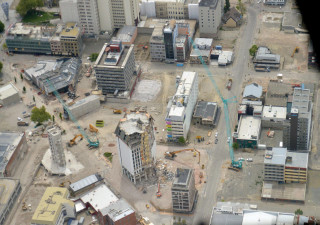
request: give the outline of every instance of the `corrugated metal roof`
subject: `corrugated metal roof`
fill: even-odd
[[[69,188],[74,192],[76,192],[82,189],[99,181],[103,179],[97,174],[93,174],[95,175],[91,175],[85,178],[74,183],[70,184]]]
[[[258,98],[260,98],[262,95],[262,86],[259,85],[255,83],[253,83],[251,84],[246,86],[243,93],[243,98],[245,98],[251,96]]]

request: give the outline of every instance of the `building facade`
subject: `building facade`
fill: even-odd
[[[139,1],[137,0],[111,0],[112,11],[113,15],[114,28],[120,28],[125,25],[128,25],[135,26],[138,24],[139,20]]]
[[[60,0],[59,2],[59,6],[60,10],[61,18],[64,24],[65,23],[72,22],[79,23],[80,20],[79,19],[78,8],[77,3],[78,5],[78,0]]]
[[[151,61],[164,61],[166,58],[166,50],[164,42],[163,30],[162,27],[155,27],[152,34],[149,42],[150,46],[150,53]]]
[[[65,167],[66,166],[66,162],[65,158],[64,149],[62,144],[61,131],[56,127],[51,127],[47,130],[48,132],[48,136],[50,147],[52,158],[53,162],[57,165],[61,167]]]
[[[269,5],[285,5],[286,1],[287,0],[264,0],[264,2],[263,0],[264,4]]]
[[[125,115],[124,119],[121,119],[115,131],[117,138],[117,144],[119,156],[123,174],[129,178],[131,182],[135,183],[135,184],[143,179],[147,179],[153,172],[156,154],[156,143],[154,134],[153,119],[147,112],[133,112]]]
[[[134,45],[126,46],[122,45],[121,41],[117,41],[113,40],[110,44],[106,43],[103,47],[93,67],[95,71],[98,87],[104,95],[109,94],[116,94],[119,92],[123,92],[131,90],[133,83],[132,81],[135,71]]]
[[[80,29],[81,28],[77,27],[76,23],[67,23],[65,27],[60,34],[60,41],[61,53],[59,54],[63,54],[71,56],[81,56],[82,48],[82,40],[80,34]],[[53,48],[52,51],[53,53]]]
[[[78,9],[79,21],[81,29],[84,34],[88,36],[94,35],[98,35],[100,32],[100,24],[98,8],[97,0],[78,0],[78,4],[77,5]]]
[[[176,175],[175,177],[171,188],[172,198],[173,211],[175,212],[182,213],[189,213],[193,211],[195,199],[196,199],[197,191],[195,187],[195,183],[194,172],[192,169],[187,169],[177,168]]]
[[[178,141],[181,136],[186,139],[188,134],[195,105],[196,105],[198,94],[198,74],[195,72],[183,72],[182,76],[178,78],[177,82],[178,86],[175,94],[169,102],[168,102],[166,118],[167,140],[170,141]]]
[[[223,11],[222,10],[224,6],[224,1],[222,0],[201,0],[199,3],[199,21],[200,37],[211,37],[216,35],[219,29],[221,22],[222,15]]]
[[[178,30],[176,25],[175,20],[171,20],[164,28],[163,30],[165,49],[166,55],[166,59],[168,60],[172,60],[176,59],[176,51],[175,46],[176,38],[178,34]]]
[[[1,87],[0,90],[0,104],[3,106],[7,106],[16,103],[20,101],[19,90],[15,87],[13,83],[10,83],[6,85]]]
[[[241,148],[257,148],[258,144],[258,141],[260,137],[261,127],[261,115],[257,116],[241,115],[239,120],[237,132],[233,132],[233,138],[234,142],[238,143],[240,149]]]
[[[202,60],[205,64],[209,64],[210,62],[211,50],[212,52],[213,39],[205,38],[196,38],[193,44],[193,48],[190,54],[190,63],[202,64]]]

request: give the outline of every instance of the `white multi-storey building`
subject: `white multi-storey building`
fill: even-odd
[[[131,181],[135,183],[143,178],[147,179],[153,172],[154,165],[156,158],[156,145],[153,124],[153,118],[149,114],[145,112],[141,112],[137,111],[126,114],[124,118],[120,120],[120,121],[115,131],[117,138],[117,144],[121,167],[122,167],[123,174],[127,176]]]
[[[218,29],[221,23],[221,20],[223,12],[223,0],[201,0],[199,3],[199,19],[200,37],[210,37],[216,35],[218,31]]]
[[[167,141],[177,141],[181,137],[187,138],[188,133],[190,126],[194,108],[197,101],[198,91],[198,73],[194,72],[183,72],[182,76],[181,78],[177,77],[178,86],[175,94],[169,102],[167,108],[166,124],[167,130]]]
[[[100,33],[100,25],[98,7],[97,0],[78,0],[78,11],[80,23],[83,32],[87,35],[96,35]]]
[[[120,28],[125,25],[137,25],[139,21],[139,1],[137,0],[110,0],[111,2],[113,17],[114,24],[114,28]]]
[[[59,5],[60,6],[61,18],[64,24],[65,23],[72,22],[79,23],[78,6],[78,0],[60,0]]]

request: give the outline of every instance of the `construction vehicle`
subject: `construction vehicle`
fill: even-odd
[[[209,78],[213,85],[215,90],[223,103],[224,107],[224,117],[226,122],[226,126],[227,136],[231,138],[231,127],[230,123],[229,114],[228,104],[231,103],[235,103],[234,98],[236,98],[236,96],[234,96],[228,99],[225,99],[220,91],[220,90],[214,79],[213,75],[210,70],[208,66],[204,61],[200,53],[199,49],[195,46],[194,42],[190,36],[191,35],[187,35],[190,41],[190,42],[196,51],[196,52],[199,56],[201,63],[205,69]],[[242,167],[242,162],[240,161],[235,161],[234,157],[234,153],[232,145],[232,141],[229,141],[228,144],[231,162],[231,167],[234,168],[241,169]],[[232,78],[231,81],[232,83]]]
[[[228,79],[228,81],[226,85],[226,87],[229,91],[231,89],[232,83],[232,79],[230,79],[232,78]]]
[[[158,190],[156,194],[157,198],[160,198],[162,195],[160,191],[160,181],[158,181]]]
[[[22,210],[25,211],[28,209],[26,205],[26,202],[24,200],[22,203]]]
[[[145,225],[154,225],[154,224],[150,222],[150,220],[146,217],[142,217],[138,222],[140,223],[138,224]]]
[[[85,137],[88,143],[89,148],[98,148],[99,146],[99,141],[97,138],[96,141],[92,141],[81,126],[80,125],[77,120],[73,115],[69,108],[65,103],[58,92],[49,79],[46,79],[47,84],[48,83],[51,90],[56,97],[62,105],[64,110],[75,124],[77,128],[80,132],[82,135],[82,137]]]
[[[71,182],[69,181],[65,181],[65,182],[61,182],[59,185],[59,187],[65,187],[65,185],[66,183],[70,183],[71,185]]]
[[[294,57],[294,54],[299,52],[299,47],[295,47],[295,49],[294,49],[292,54],[291,57]]]
[[[113,113],[116,114],[121,114],[123,112],[121,110],[117,109],[113,109]]]
[[[91,124],[89,124],[89,128],[90,132],[93,132],[98,133],[98,129],[96,128]]]
[[[29,123],[22,121],[20,121],[16,123],[18,124],[16,125],[21,126],[29,126]]]
[[[77,143],[75,142],[78,137],[82,137],[80,139],[80,141],[83,140],[83,135],[82,134],[79,134],[75,135],[75,137],[69,141],[68,146],[71,147]]]
[[[166,159],[174,160],[174,159],[177,155],[178,153],[188,151],[193,151],[194,153],[194,157],[196,156],[196,152],[198,152],[199,156],[199,160],[198,162],[200,165],[200,152],[198,150],[194,149],[181,149],[183,150],[179,150],[170,152],[165,152],[164,154]]]

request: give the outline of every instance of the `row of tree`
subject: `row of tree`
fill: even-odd
[[[39,7],[42,7],[44,4],[43,0],[20,0],[20,1],[16,8],[16,11],[23,17],[31,10],[35,10]]]

